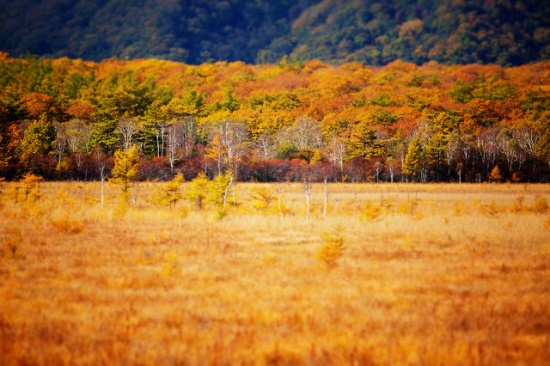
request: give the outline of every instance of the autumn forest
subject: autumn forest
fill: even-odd
[[[356,62],[332,66],[319,61],[297,62],[284,58],[276,64],[250,65],[240,62],[218,62],[193,65],[161,60],[124,60],[108,59],[98,63],[71,59],[15,58],[3,54],[0,61],[0,176],[8,180],[17,179],[30,172],[50,180],[99,180],[100,168],[112,169],[114,152],[137,145],[140,158],[139,180],[168,180],[180,172],[188,181],[204,171],[211,178],[230,169],[239,181],[302,181],[306,175],[311,181],[378,182],[412,181],[417,182],[549,182],[550,176],[550,62],[541,62],[515,67],[488,65],[445,65],[432,61],[420,66],[398,60],[381,67],[369,67]]]

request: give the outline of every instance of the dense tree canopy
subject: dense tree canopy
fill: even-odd
[[[524,0],[481,1],[475,0],[411,0],[407,1],[355,0],[246,1],[242,0],[116,0],[89,1],[82,0],[0,0],[0,49],[14,56],[24,56],[27,52],[50,57],[66,57],[97,61],[112,57],[122,59],[157,58],[197,64],[209,61],[242,61],[248,63],[273,63],[287,55],[293,60],[303,61],[317,59],[333,64],[357,61],[373,65],[383,65],[399,59],[420,65],[432,59],[444,64],[493,63],[505,66],[545,60],[550,56],[550,3],[544,1]]]
[[[141,157],[139,179],[168,179],[181,172],[188,180],[203,172],[212,177],[230,169],[238,180],[302,180],[305,173],[311,180],[334,179],[349,181],[379,180],[452,181],[487,181],[492,170],[498,165],[504,179],[512,181],[550,181],[550,61],[516,67],[486,66],[476,64],[447,66],[433,61],[421,65],[399,61],[375,69],[355,62],[333,67],[320,61],[294,62],[284,60],[277,64],[256,65],[222,62],[193,65],[161,60],[120,61],[111,59],[98,63],[66,59],[12,58],[0,53],[0,177],[12,179],[30,172],[52,179],[95,179],[106,175],[105,167],[112,167],[115,152],[136,146]]]

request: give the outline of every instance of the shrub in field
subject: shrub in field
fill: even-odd
[[[496,204],[497,203],[493,200],[489,202],[490,203],[480,205],[480,212],[485,215],[490,216],[495,216],[499,213],[499,209]]]
[[[363,210],[363,217],[368,221],[374,221],[380,218],[380,217],[382,213],[380,206],[378,204],[369,201],[365,204],[365,208]]]
[[[194,201],[196,211],[197,210],[201,210],[203,206],[203,202],[206,198],[208,193],[208,187],[209,181],[204,172],[200,172],[196,178],[192,180],[188,190],[184,196],[188,199]]]
[[[392,196],[388,196],[390,197],[383,198],[381,201],[381,202],[380,206],[383,211],[389,214],[390,213],[392,213],[396,202],[396,197]]]
[[[21,187],[25,202],[26,201],[34,202],[40,199],[41,195],[38,184],[43,178],[35,175],[31,173],[27,173],[21,182]]]
[[[85,202],[87,201],[84,199],[69,195],[69,193],[65,189],[61,188],[56,192],[55,207],[62,207],[67,210],[72,211],[77,210],[83,200]]]
[[[207,198],[209,201],[214,203],[218,211],[218,217],[221,218],[225,216],[228,191],[230,187],[233,183],[233,175],[229,170],[224,173],[220,174],[213,180],[208,184],[209,190]]]
[[[64,203],[67,198],[68,198],[68,193],[65,189],[61,188],[57,191],[57,199],[59,203]]]
[[[84,203],[88,205],[88,206],[92,206],[100,202],[97,198],[89,194],[86,194],[83,198]]]
[[[7,259],[19,259],[24,258],[22,249],[23,239],[23,235],[21,229],[17,227],[8,227],[7,232],[8,236],[2,241],[2,245],[0,247],[0,257],[3,257]]]
[[[151,196],[147,198],[147,201],[154,205],[163,206],[167,205],[166,201],[165,200],[165,192],[166,194],[164,187],[163,187],[159,185],[155,185],[152,190],[152,192]]]
[[[269,208],[271,204],[275,201],[274,191],[263,186],[255,187],[250,194],[250,197],[252,201],[252,205],[255,209],[259,211],[266,212]]]
[[[291,210],[290,209],[286,207],[285,203],[283,201],[284,188],[280,185],[277,189],[278,196],[277,201],[277,207],[279,218],[282,218],[283,215],[287,215],[291,214]]]
[[[514,213],[520,213],[525,211],[524,201],[525,197],[526,196],[521,195],[515,198],[517,199],[515,200],[510,208],[510,211]]]
[[[272,252],[268,252],[262,259],[262,264],[267,265],[272,265],[276,263],[277,261],[277,256]]]
[[[416,210],[418,206],[419,201],[416,199],[412,200],[400,201],[397,210],[397,212],[401,214],[405,214],[414,215]]]
[[[164,258],[162,273],[164,275],[168,276],[177,274],[180,272],[179,259],[176,253],[172,250],[172,249],[165,253]]]
[[[18,203],[19,201],[20,189],[21,189],[20,185],[16,183],[12,183],[6,193],[7,198],[11,200],[15,203]]]
[[[405,250],[413,249],[414,247],[413,241],[411,235],[406,235],[403,239],[401,244],[399,247],[400,249]]]
[[[537,195],[534,200],[534,201],[533,205],[531,209],[534,213],[543,214],[547,213],[549,208],[549,204],[547,199],[543,196]]]
[[[465,215],[464,202],[462,201],[457,201],[454,206],[453,210],[453,214],[456,216],[461,216]]]
[[[120,197],[114,202],[116,202],[113,208],[112,214],[112,218],[115,219],[124,219],[128,212],[130,208],[130,205],[127,199],[122,197]]]
[[[185,181],[182,174],[178,173],[172,180],[161,187],[155,187],[152,195],[149,200],[151,202],[158,205],[163,206],[169,205],[171,207],[177,204],[177,203],[183,196],[180,190],[181,186]]]
[[[165,200],[169,205],[171,207],[177,203],[182,197],[180,190],[181,186],[185,182],[183,175],[179,172],[171,181],[167,183],[165,188],[166,196]]]
[[[6,197],[11,200],[15,203],[26,202],[29,207],[34,206],[38,207],[38,205],[32,205],[35,203],[42,197],[39,187],[39,183],[43,178],[35,175],[31,173],[27,173],[24,177],[20,182],[16,183],[11,183],[6,193]]]
[[[55,219],[50,219],[50,224],[59,231],[62,232],[72,234],[77,234],[83,232],[84,226],[82,222],[78,220],[72,219],[66,214],[59,218]]]
[[[320,260],[325,268],[331,269],[337,266],[339,260],[343,255],[345,248],[345,238],[343,234],[344,229],[342,225],[338,225],[330,232],[325,232],[321,233],[322,245],[318,252],[316,257]]]

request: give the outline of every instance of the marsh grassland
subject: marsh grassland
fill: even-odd
[[[334,364],[383,365],[548,364],[550,353],[550,185],[472,184],[421,185],[407,184],[333,184],[312,186],[309,218],[302,184],[237,184],[229,190],[225,212],[206,200],[201,211],[195,208],[196,201],[184,198],[190,183],[181,185],[183,197],[170,207],[151,199],[163,184],[141,183],[134,187],[127,203],[120,203],[117,186],[107,184],[104,205],[100,202],[100,183],[0,183],[0,365],[79,365],[132,364],[155,365],[296,364],[317,365]]]

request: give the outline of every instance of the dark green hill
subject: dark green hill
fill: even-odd
[[[0,49],[8,52],[13,56],[21,56],[27,52],[55,57],[65,56],[93,60],[99,60],[110,57],[125,58],[161,58],[194,63],[200,63],[210,60],[240,60],[252,63],[256,61],[256,56],[261,50],[269,47],[272,40],[289,34],[291,22],[315,1],[308,0],[297,2],[290,0],[275,1],[263,0],[252,1],[240,0],[221,1],[187,0],[103,0],[99,1],[79,0],[24,0],[12,1],[0,0]],[[281,51],[286,54],[291,51],[290,47]]]
[[[294,23],[292,34],[297,40],[292,56],[301,59],[319,58],[325,60],[365,61],[372,64],[384,64],[399,59],[420,64],[430,60],[446,63],[492,63],[517,65],[534,61],[547,59],[550,55],[550,2],[529,0],[517,1],[495,0],[436,0],[396,1],[326,0],[307,9]]]
[[[546,1],[466,0],[424,0],[408,1],[342,0],[256,1],[236,0],[215,1],[209,0],[20,0],[16,1],[0,0],[0,50],[19,56],[29,53],[53,57],[63,56],[93,60],[108,58],[161,58],[196,64],[211,60],[244,61],[250,63],[273,62],[286,55],[299,60],[318,58],[333,63],[359,61],[371,64],[383,64],[398,59],[420,63],[431,60],[447,63],[498,63],[504,65],[516,65],[548,59],[550,52],[550,6]]]

